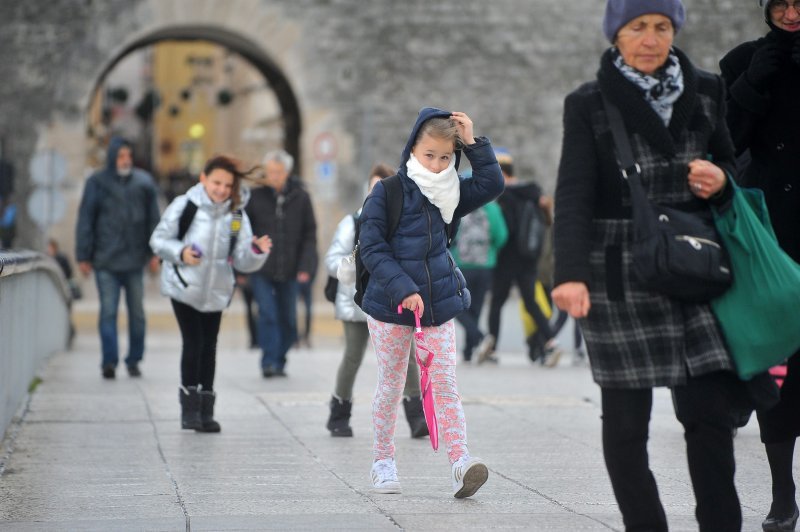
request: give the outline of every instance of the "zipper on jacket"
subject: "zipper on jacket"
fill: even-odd
[[[429,209],[425,206],[425,210],[428,221],[428,233],[429,243],[428,250],[425,257],[424,263],[428,281],[429,293],[431,324],[435,323],[435,317],[433,307],[432,280],[428,262],[428,257],[432,248],[432,222]]]
[[[452,257],[449,252],[446,251],[449,264],[450,264],[451,272],[453,274],[457,281],[458,288],[457,292],[459,296],[463,296],[463,290],[461,285],[460,280],[456,272],[456,266]]]
[[[174,272],[175,270],[176,275],[183,286],[184,288],[188,288],[189,285],[181,275],[179,271],[178,266],[177,264],[173,264]]]
[[[703,244],[714,247],[718,249],[721,248],[720,244],[714,241],[700,237],[698,237],[687,235],[676,235],[675,239],[679,241],[683,241],[689,243],[694,249],[699,251],[702,247]]]

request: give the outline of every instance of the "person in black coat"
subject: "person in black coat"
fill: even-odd
[[[607,0],[604,31],[612,46],[603,54],[597,78],[567,95],[564,108],[564,133],[555,202],[554,244],[555,254],[554,303],[580,321],[588,349],[593,379],[601,386],[603,452],[611,484],[627,530],[667,531],[667,520],[649,464],[647,445],[654,387],[671,387],[677,420],[683,425],[688,465],[696,501],[696,515],[700,531],[740,531],[743,517],[734,481],[733,412],[748,394],[734,370],[734,365],[709,304],[686,303],[647,289],[632,272],[632,246],[634,237],[630,190],[620,171],[603,97],[624,111],[624,122],[649,200],[685,210],[708,211],[710,202],[724,202],[732,192],[726,181],[735,168],[734,150],[725,120],[724,82],[717,76],[700,70],[672,43],[686,16],[681,0]]]
[[[282,150],[268,152],[264,158],[264,162],[267,186],[254,190],[245,210],[250,219],[254,234],[269,234],[273,243],[272,252],[264,266],[250,277],[254,297],[259,307],[258,328],[258,341],[263,353],[261,365],[263,377],[285,376],[286,355],[297,339],[297,326],[296,309],[298,294],[298,283],[309,282],[316,260],[316,221],[310,197],[299,180],[290,175],[294,162],[293,157]]]
[[[764,37],[737,46],[720,61],[721,73],[728,87],[728,108],[727,119],[740,160],[750,160],[742,170],[742,185],[763,190],[771,219],[779,244],[795,261],[800,262],[800,133],[800,104],[800,3],[782,0],[762,1],[765,21],[771,30]],[[794,530],[799,514],[792,471],[795,442],[800,433],[800,351],[788,359],[786,378],[781,389],[779,405],[769,410],[757,412],[762,440],[765,445],[772,477],[773,502],[763,526],[764,530]]]

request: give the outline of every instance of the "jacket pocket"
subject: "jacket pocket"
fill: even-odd
[[[622,246],[616,245],[610,245],[605,248],[606,291],[609,301],[624,301],[625,295],[623,273]]]

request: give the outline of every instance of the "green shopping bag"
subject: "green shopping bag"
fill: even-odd
[[[786,359],[800,348],[800,320],[794,319],[800,306],[800,266],[780,248],[770,221],[763,193],[760,189],[740,188],[730,180],[735,192],[730,207],[721,212],[714,208],[715,223],[730,256],[733,273],[733,283],[729,290],[710,302],[720,324],[740,378],[747,380]]]

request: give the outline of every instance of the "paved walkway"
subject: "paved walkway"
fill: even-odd
[[[218,361],[218,419],[224,428],[218,436],[180,430],[177,392],[179,338],[163,303],[153,312],[142,379],[129,379],[123,370],[115,381],[103,381],[99,374],[99,342],[90,315],[78,315],[79,332],[72,350],[56,355],[47,366],[21,420],[10,428],[0,452],[0,530],[479,530],[508,529],[542,531],[617,530],[623,529],[604,468],[600,443],[599,394],[585,366],[573,366],[567,357],[553,370],[530,364],[522,351],[504,350],[500,365],[458,366],[458,380],[468,419],[470,450],[490,466],[489,482],[471,499],[455,500],[450,489],[450,468],[444,451],[433,453],[427,440],[411,440],[401,414],[397,433],[397,457],[403,495],[377,495],[370,492],[371,434],[370,403],[377,368],[369,352],[356,384],[352,439],[331,438],[325,428],[327,405],[342,347],[341,330],[331,319],[319,321],[312,347],[291,351],[287,379],[262,379],[258,370],[259,353],[248,349],[237,301],[223,322]],[[681,427],[673,418],[669,393],[658,389],[653,413],[651,460],[671,526],[674,531],[696,530]],[[747,531],[757,531],[770,502],[768,468],[754,421],[737,436],[738,482]]]

